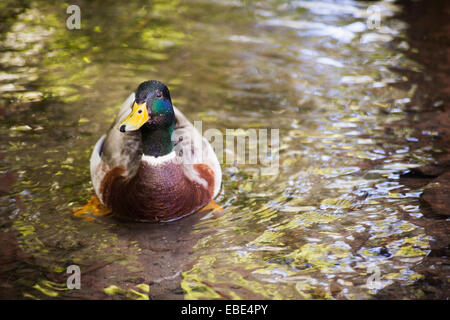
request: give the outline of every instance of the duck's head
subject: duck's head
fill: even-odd
[[[119,128],[120,132],[135,131],[143,128],[153,130],[163,129],[172,130],[175,123],[175,117],[169,90],[165,84],[155,80],[152,80],[143,82],[139,85],[135,93],[135,99],[130,113],[125,120],[120,123]]]

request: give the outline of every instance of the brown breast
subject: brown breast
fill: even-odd
[[[123,167],[116,167],[106,174],[102,181],[101,192],[104,203],[119,217],[133,220],[154,222],[167,221],[179,218],[194,212],[209,203],[212,199],[214,184],[214,177],[213,172],[206,164],[195,164],[194,168],[207,183],[207,188],[187,178],[181,166],[173,162],[166,163],[156,166],[152,166],[142,161],[136,175],[129,179],[121,175],[126,171]]]

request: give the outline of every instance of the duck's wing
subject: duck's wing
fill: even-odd
[[[129,132],[119,132],[119,125],[129,114],[135,98],[134,92],[125,101],[107,133],[101,149],[101,159],[112,168],[120,166],[127,170],[127,175],[133,174],[135,170],[137,170],[141,156],[142,145],[141,144],[141,137],[139,131]]]
[[[174,107],[176,122],[173,138],[174,142],[174,149],[178,160],[183,166],[185,174],[191,179],[205,185],[206,181],[200,177],[199,173],[194,167],[195,164],[205,164],[214,172],[214,193],[213,197],[216,197],[220,190],[222,179],[222,173],[219,161],[214,150],[206,138],[202,137],[200,133],[188,119],[183,114],[178,108]]]
[[[141,140],[139,132],[127,132],[123,133],[119,131],[118,126],[128,115],[135,98],[134,92],[123,103],[113,123],[107,133],[98,140],[91,155],[90,164],[91,178],[95,190],[100,200],[100,185],[103,178],[109,171],[117,167],[123,167],[124,170],[123,175],[133,175],[138,168],[141,155]]]

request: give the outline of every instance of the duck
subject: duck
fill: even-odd
[[[214,149],[180,110],[173,106],[169,90],[165,84],[156,80],[141,82],[137,88],[123,103],[109,130],[98,140],[93,149],[90,160],[90,171],[92,184],[96,195],[101,204],[119,218],[141,222],[169,222],[183,218],[211,205],[215,207],[214,200],[221,190],[222,178],[221,167]]]

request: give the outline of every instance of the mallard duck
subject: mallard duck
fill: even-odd
[[[99,139],[93,150],[90,161],[91,180],[96,194],[102,204],[120,218],[145,222],[164,222],[176,220],[193,213],[209,204],[218,194],[221,188],[222,172],[217,156],[209,143],[192,124],[172,103],[169,90],[166,85],[158,81],[152,80],[141,83],[135,92],[126,99],[108,132]]]

